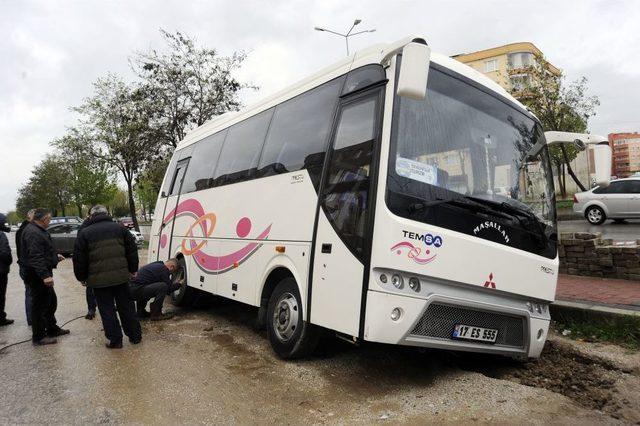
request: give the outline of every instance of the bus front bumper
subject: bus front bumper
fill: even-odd
[[[518,358],[539,357],[547,337],[550,318],[547,304],[543,307],[542,312],[530,312],[531,305],[525,300],[504,294],[492,294],[473,288],[467,288],[446,283],[430,283],[428,297],[422,298],[377,291],[368,291],[364,336],[365,340],[374,342],[407,345],[452,350],[478,352],[499,354]],[[498,330],[496,342],[492,343],[456,339],[452,337],[454,328],[458,324]],[[399,309],[401,315],[397,319]]]

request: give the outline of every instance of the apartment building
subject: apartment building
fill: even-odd
[[[614,175],[621,178],[630,176],[640,172],[640,133],[613,133],[608,135],[608,140],[613,152],[612,165],[612,170]]]
[[[527,69],[530,66],[534,64],[536,55],[543,55],[541,51],[531,42],[518,42],[470,53],[460,54],[451,57],[469,66],[486,75],[511,93],[516,93],[522,91],[531,84],[531,76]],[[561,71],[551,64],[548,64],[548,71],[556,75],[560,75]]]

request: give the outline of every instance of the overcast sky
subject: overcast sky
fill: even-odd
[[[53,1],[0,0],[0,213],[13,209],[18,187],[26,181],[33,166],[50,150],[49,142],[62,135],[75,118],[69,109],[91,93],[91,83],[108,72],[114,72],[132,79],[127,60],[133,51],[162,47],[158,29],[179,30],[226,55],[240,49],[250,53],[239,77],[260,87],[259,93],[243,93],[243,101],[249,103],[282,88],[339,59],[344,53],[344,39],[312,30],[316,25],[340,31],[348,29],[354,18],[362,19],[361,29],[376,28],[376,32],[351,38],[351,46],[356,49],[380,42],[390,42],[410,34],[423,34],[433,50],[449,55],[474,51],[517,41],[531,41],[543,51],[549,61],[563,70],[570,81],[584,75],[589,79],[590,93],[599,96],[601,104],[590,124],[591,133],[606,134],[612,132],[640,130],[640,1],[564,1],[518,0],[496,1],[392,1],[388,0],[350,1],[169,1]]]

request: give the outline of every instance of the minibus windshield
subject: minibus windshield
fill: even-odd
[[[544,135],[539,124],[525,112],[507,100],[491,94],[463,78],[432,66],[429,75],[427,96],[423,101],[417,101],[396,96],[394,107],[394,119],[388,173],[387,202],[392,211],[399,215],[445,227],[551,257],[555,257],[555,197],[548,149],[531,149],[535,145],[544,144]]]

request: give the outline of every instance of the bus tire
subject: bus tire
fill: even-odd
[[[267,328],[270,344],[278,356],[284,359],[292,359],[305,357],[313,352],[318,344],[319,336],[319,331],[317,327],[303,320],[303,315],[301,299],[295,279],[290,276],[280,281],[270,296],[267,311]]]
[[[191,306],[195,303],[198,296],[198,290],[190,287],[187,285],[188,279],[185,259],[181,257],[179,259],[179,271],[172,276],[172,282],[180,279],[184,279],[182,286],[176,291],[171,294],[171,298],[174,305],[180,307],[186,307]]]

